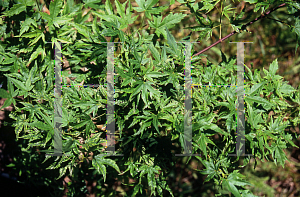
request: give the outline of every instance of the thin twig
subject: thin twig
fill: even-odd
[[[267,17],[265,18],[276,21],[286,25],[290,27],[292,26],[282,21],[275,19]]]
[[[271,13],[276,10],[286,5],[286,3],[284,3],[278,6],[279,7],[274,8],[267,12],[262,14],[262,15],[255,19],[242,26],[242,30],[243,29],[255,22],[263,18]],[[232,32],[223,38],[219,40],[213,44],[204,49],[192,56],[192,57],[197,56],[208,50],[218,44],[222,42],[233,35],[237,33],[238,33],[238,31],[234,31]]]

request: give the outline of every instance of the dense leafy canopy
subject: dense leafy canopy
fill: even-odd
[[[137,0],[135,8],[129,1],[122,3],[115,0],[116,11],[108,0],[104,4],[91,0],[84,0],[80,3],[76,3],[72,0],[63,1],[59,0],[50,1],[49,13],[42,11],[41,5],[32,0],[5,1],[0,2],[1,11],[1,20],[0,35],[3,39],[0,46],[0,71],[8,80],[0,91],[1,97],[7,98],[2,109],[13,103],[16,110],[9,115],[15,121],[14,126],[17,137],[26,140],[23,149],[35,157],[37,148],[41,150],[52,150],[54,130],[54,60],[53,47],[62,43],[62,54],[67,60],[73,72],[69,75],[68,70],[62,70],[62,82],[71,86],[62,86],[63,149],[67,156],[57,157],[43,157],[51,162],[48,169],[59,171],[58,179],[68,174],[72,181],[80,180],[80,170],[87,169],[102,176],[100,180],[100,188],[104,188],[108,176],[132,178],[138,181],[127,185],[135,187],[127,195],[140,195],[162,195],[165,189],[173,196],[165,178],[175,164],[174,150],[178,154],[182,149],[175,147],[174,143],[184,147],[184,75],[185,43],[178,43],[168,29],[175,27],[187,14],[169,12],[166,16],[161,15],[169,6],[157,6],[158,0]],[[275,59],[268,69],[250,71],[245,65],[245,82],[246,152],[253,154],[256,159],[273,161],[283,166],[287,158],[283,150],[289,145],[295,146],[292,135],[285,130],[288,126],[300,124],[300,96],[298,91],[288,84],[276,73],[279,65]],[[227,155],[235,152],[236,112],[236,86],[211,87],[193,87],[192,99],[193,103],[193,152],[202,154],[198,159],[205,168],[199,172],[207,176],[206,181],[214,180],[215,186],[236,196],[254,196],[245,187],[249,184],[235,165],[238,159]],[[105,148],[105,132],[97,127],[106,124],[107,91],[105,86],[94,87],[75,87],[76,83],[105,85],[107,68],[107,41],[112,42],[118,39],[121,43],[115,53],[115,115],[117,135],[116,149],[125,157],[114,157],[100,155]],[[223,55],[223,61],[217,66],[208,61],[206,67],[199,64],[200,56],[192,57],[192,78],[194,84],[236,84],[236,57],[227,58]],[[187,6],[195,17],[198,24],[189,26],[190,31],[201,31],[198,41],[211,38],[215,25],[208,14],[218,4],[227,2],[206,0],[197,3],[180,0],[179,3]],[[290,15],[295,17],[295,23],[291,30],[300,38],[300,4],[294,1],[262,0],[245,0],[250,4],[255,4],[254,12],[264,12],[285,2]],[[221,14],[229,21],[233,31],[248,31],[243,27],[248,21],[245,10],[238,14],[228,1]],[[137,19],[138,15],[134,14],[133,10],[143,15],[148,27],[155,30],[153,35],[143,24],[137,31],[129,33],[131,26]],[[69,196],[77,196],[79,191],[74,181],[69,184]],[[105,193],[99,189],[100,196],[110,195],[115,196],[116,192],[108,188]],[[288,120],[284,119],[286,112],[295,109]],[[221,137],[221,141],[214,141],[215,134]],[[245,166],[251,157],[243,157]],[[16,96],[25,96],[22,101]],[[86,73],[81,69],[87,67]],[[192,54],[196,53],[192,46]],[[274,115],[268,116],[272,110]],[[171,0],[170,5],[176,2]],[[190,37],[183,39],[189,41]],[[203,17],[204,12],[208,17]]]

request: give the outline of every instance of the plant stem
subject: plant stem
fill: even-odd
[[[223,38],[219,40],[213,44],[204,49],[192,56],[193,57],[199,55],[213,47],[218,44],[222,42],[233,35],[239,32],[236,31],[234,31],[232,32]],[[244,24],[242,28],[245,28],[255,22],[263,18],[268,15],[272,12],[286,5],[286,3],[284,3],[278,6],[279,7],[274,8],[267,12],[263,14],[257,18],[249,22],[245,25]]]
[[[220,19],[220,28],[219,39],[221,39],[221,29],[222,15],[222,2],[223,4],[222,0],[221,1],[221,6]]]
[[[269,19],[279,22],[288,26],[290,27],[292,26],[282,21],[275,19],[267,17],[265,18]],[[293,27],[294,27],[294,26],[293,25]]]

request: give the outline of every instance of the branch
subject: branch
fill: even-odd
[[[274,11],[286,5],[286,3],[284,3],[278,6],[279,7],[274,8],[267,12],[262,14],[262,15],[255,19],[242,26],[242,30],[243,29],[255,22],[265,17]],[[232,32],[226,36],[219,40],[213,44],[204,49],[192,56],[193,57],[199,55],[213,47],[221,42],[222,42],[233,35],[239,32],[236,31],[234,31]]]

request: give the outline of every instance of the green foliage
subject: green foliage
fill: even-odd
[[[13,104],[16,110],[9,115],[14,121],[15,132],[18,139],[23,140],[22,151],[30,153],[33,159],[38,154],[37,149],[47,152],[53,149],[54,123],[54,58],[53,47],[62,43],[62,55],[68,60],[72,73],[62,70],[62,83],[67,84],[67,78],[75,78],[70,81],[70,87],[62,86],[62,126],[63,150],[67,155],[55,158],[43,157],[44,162],[49,164],[47,169],[54,173],[57,180],[69,175],[71,181],[68,185],[68,196],[81,196],[87,192],[84,180],[88,179],[86,173],[94,175],[98,180],[97,194],[101,196],[116,196],[118,192],[104,184],[113,182],[115,177],[130,188],[126,191],[126,196],[161,196],[169,194],[174,196],[167,179],[168,175],[175,165],[175,150],[179,153],[184,146],[184,80],[185,44],[177,42],[170,31],[188,15],[180,13],[170,13],[163,15],[168,6],[158,6],[158,0],[136,1],[138,7],[132,7],[130,0],[123,3],[115,0],[116,11],[108,0],[103,5],[99,1],[87,0],[77,4],[72,0],[63,1],[59,0],[51,1],[49,6],[50,15],[42,11],[36,1],[25,1],[1,1],[2,8],[0,37],[4,37],[0,47],[0,73],[7,78],[7,83],[0,91],[1,97],[7,98],[2,108]],[[213,181],[218,195],[255,196],[245,187],[250,185],[237,167],[238,158],[227,156],[235,151],[236,111],[236,87],[212,87],[193,87],[193,153],[201,153],[203,157],[196,157],[203,167],[199,174],[207,175],[205,182]],[[268,69],[252,71],[245,65],[245,122],[246,152],[253,154],[257,160],[271,160],[283,166],[287,158],[283,150],[291,145],[296,147],[292,140],[294,136],[285,129],[299,124],[300,106],[299,88],[296,90],[276,74],[279,66],[275,59]],[[123,43],[114,58],[115,74],[115,114],[118,152],[125,155],[121,158],[104,156],[105,144],[105,132],[99,131],[97,125],[106,125],[107,92],[105,86],[84,88],[73,86],[80,83],[104,85],[106,80],[107,50],[106,38],[111,42],[118,38]],[[214,28],[223,24],[211,20],[207,14],[221,4],[222,10],[219,15],[226,18],[234,31],[247,30],[242,26],[249,21],[244,9],[238,14],[227,1],[207,1],[197,2],[177,1],[187,6],[196,18],[198,25],[187,27],[192,31],[201,31],[198,41],[205,38],[210,39]],[[208,60],[206,66],[202,66],[198,57],[192,58],[192,76],[194,84],[236,84],[236,57],[226,58],[222,52],[222,62],[216,66]],[[299,38],[299,3],[286,1],[290,15],[295,16],[295,26],[291,29]],[[255,6],[254,12],[278,5],[285,1],[247,1]],[[140,13],[144,15],[140,29],[130,33],[123,30],[130,29]],[[143,28],[146,21],[155,34]],[[244,166],[249,162],[250,157],[243,157]],[[83,67],[89,68],[87,72],[81,71]],[[125,183],[130,179],[136,180],[132,183]],[[220,140],[215,140],[214,136],[219,136]],[[23,96],[24,100],[20,100],[18,96]]]

